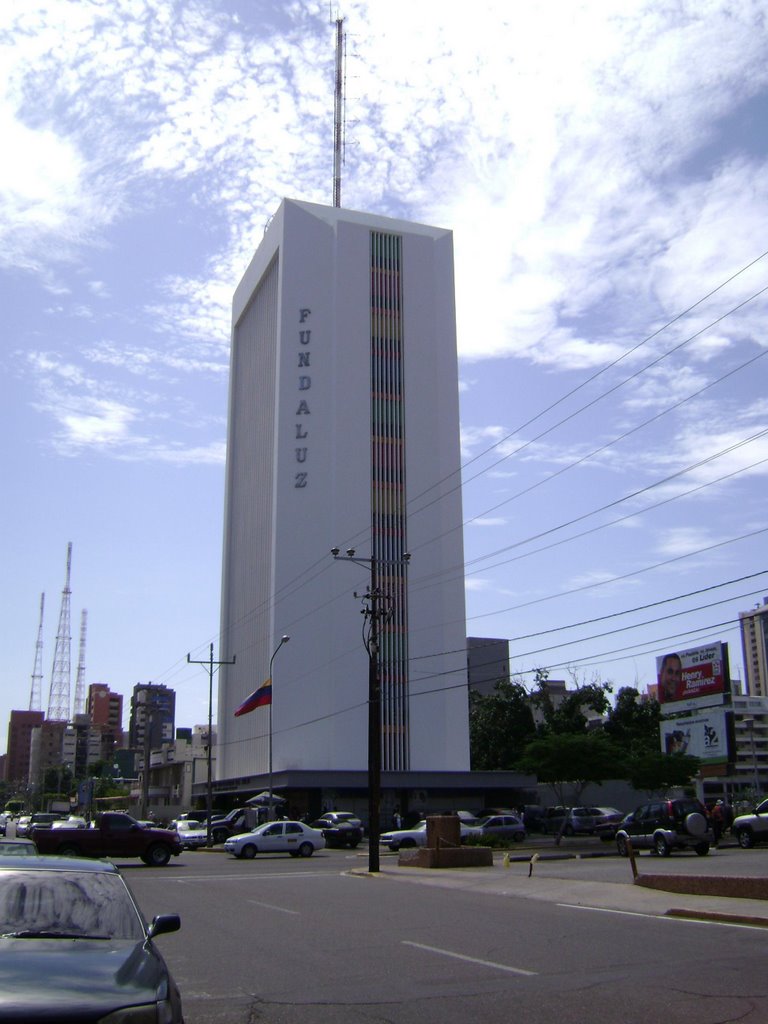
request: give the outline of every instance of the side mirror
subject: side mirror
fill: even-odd
[[[154,917],[148,931],[148,938],[152,939],[159,935],[174,932],[179,930],[181,925],[179,914],[163,914]]]

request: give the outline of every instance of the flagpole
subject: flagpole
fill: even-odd
[[[269,788],[268,819],[270,822],[273,818],[273,740],[272,717],[272,711],[274,695],[274,687],[272,687],[272,697],[269,704]],[[272,671],[273,663],[278,652],[284,644],[290,640],[290,635],[283,635],[277,647],[270,658],[269,667],[269,675],[270,685],[272,685]]]

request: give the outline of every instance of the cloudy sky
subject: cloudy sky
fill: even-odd
[[[41,706],[47,707],[68,541],[72,541],[72,696],[75,688],[81,609],[89,610],[84,682],[104,682],[128,696],[136,682],[162,682],[177,689],[178,725],[207,720],[208,676],[185,658],[205,658],[218,633],[230,302],[236,284],[282,197],[332,203],[334,16],[344,16],[347,35],[347,128],[342,203],[350,208],[422,221],[454,230],[461,387],[468,635],[510,638],[513,671],[546,666],[554,678],[595,678],[644,687],[654,680],[654,654],[719,639],[730,643],[732,675],[743,675],[737,615],[768,596],[766,317],[768,302],[768,43],[764,4],[747,0],[583,0],[440,2],[352,0],[336,11],[320,0],[5,0],[0,7],[0,133],[0,295],[2,299],[2,633],[0,717],[29,706],[41,592],[46,592]]]

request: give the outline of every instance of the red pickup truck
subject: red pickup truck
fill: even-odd
[[[96,816],[95,822],[88,828],[33,828],[30,834],[40,854],[75,855],[97,858],[108,857],[115,859],[138,857],[148,866],[166,866],[173,855],[177,856],[183,851],[176,831],[144,826],[127,814],[118,812],[104,812]]]

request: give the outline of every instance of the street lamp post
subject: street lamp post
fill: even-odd
[[[269,783],[268,821],[273,820],[273,757],[272,712],[272,699],[270,699],[269,708]],[[283,645],[287,643],[290,639],[290,635],[283,635],[280,640],[270,659],[268,678],[272,684],[272,675],[273,665],[276,655]]]
[[[207,835],[206,845],[209,849],[213,844],[211,823],[212,815],[212,746],[213,739],[212,728],[212,703],[214,666],[226,665],[234,665],[237,657],[233,656],[231,660],[214,662],[213,654],[214,646],[212,642],[210,644],[209,659],[205,661],[191,659],[190,653],[187,654],[187,662],[191,664],[199,664],[206,667],[209,675],[208,729],[207,760],[207,815],[206,819]]]
[[[379,627],[381,619],[388,616],[390,609],[382,610],[382,604],[389,599],[380,591],[378,582],[380,559],[356,557],[354,548],[346,549],[346,556],[340,556],[340,548],[332,548],[331,553],[336,561],[347,561],[370,568],[370,583],[368,591],[363,599],[366,603],[364,613],[369,623],[369,631],[365,644],[368,655],[368,804],[369,872],[376,873],[380,868],[379,846],[380,842],[381,760],[381,694],[379,670]],[[397,564],[407,565],[410,560],[410,553],[405,553]]]

